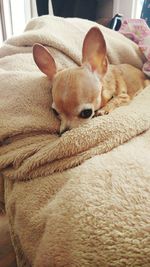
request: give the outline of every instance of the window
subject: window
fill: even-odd
[[[6,39],[12,36],[13,35],[17,35],[21,33],[24,29],[27,22],[27,21],[32,18],[30,17],[37,16],[36,5],[35,0],[0,0],[0,29],[1,27],[0,36],[0,43],[1,43]]]
[[[134,9],[133,14],[134,18],[140,18],[143,4],[144,2],[144,0],[136,0],[134,5]]]

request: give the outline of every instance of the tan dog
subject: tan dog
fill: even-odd
[[[128,64],[114,65],[108,64],[106,45],[104,38],[99,28],[94,27],[89,30],[84,39],[82,51],[82,64],[80,67],[70,68],[57,72],[55,62],[53,58],[45,47],[39,44],[35,44],[33,48],[33,53],[34,59],[39,69],[49,77],[52,81],[52,94],[53,102],[52,107],[55,113],[61,121],[60,134],[70,129],[78,126],[82,123],[87,121],[94,116],[107,114],[116,108],[129,102],[139,91],[145,87],[146,83],[146,78],[143,72]]]

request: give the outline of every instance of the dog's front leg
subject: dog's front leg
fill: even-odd
[[[116,108],[120,106],[128,104],[130,101],[131,100],[129,95],[127,94],[121,94],[119,95],[114,97],[108,102],[107,102],[105,106],[99,110],[95,112],[95,116],[99,116],[106,115],[108,114]]]

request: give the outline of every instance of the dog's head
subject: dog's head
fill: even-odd
[[[101,101],[102,81],[107,69],[108,62],[106,54],[106,44],[103,36],[101,32],[97,27],[94,27],[89,30],[84,39],[82,50],[82,63],[80,67],[70,68],[65,69],[61,71],[57,72],[55,63],[54,59],[49,52],[45,47],[39,44],[35,44],[33,47],[33,53],[34,59],[36,63],[40,70],[48,76],[52,82],[52,94],[53,102],[52,107],[55,113],[61,121],[60,134],[72,128],[76,127],[92,118],[95,111],[99,109],[101,105]]]

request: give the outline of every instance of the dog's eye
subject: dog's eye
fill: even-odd
[[[56,116],[59,116],[59,114],[53,107],[52,109],[53,111]]]
[[[82,110],[79,116],[82,118],[89,118],[92,114],[92,109],[84,109],[86,110]]]

